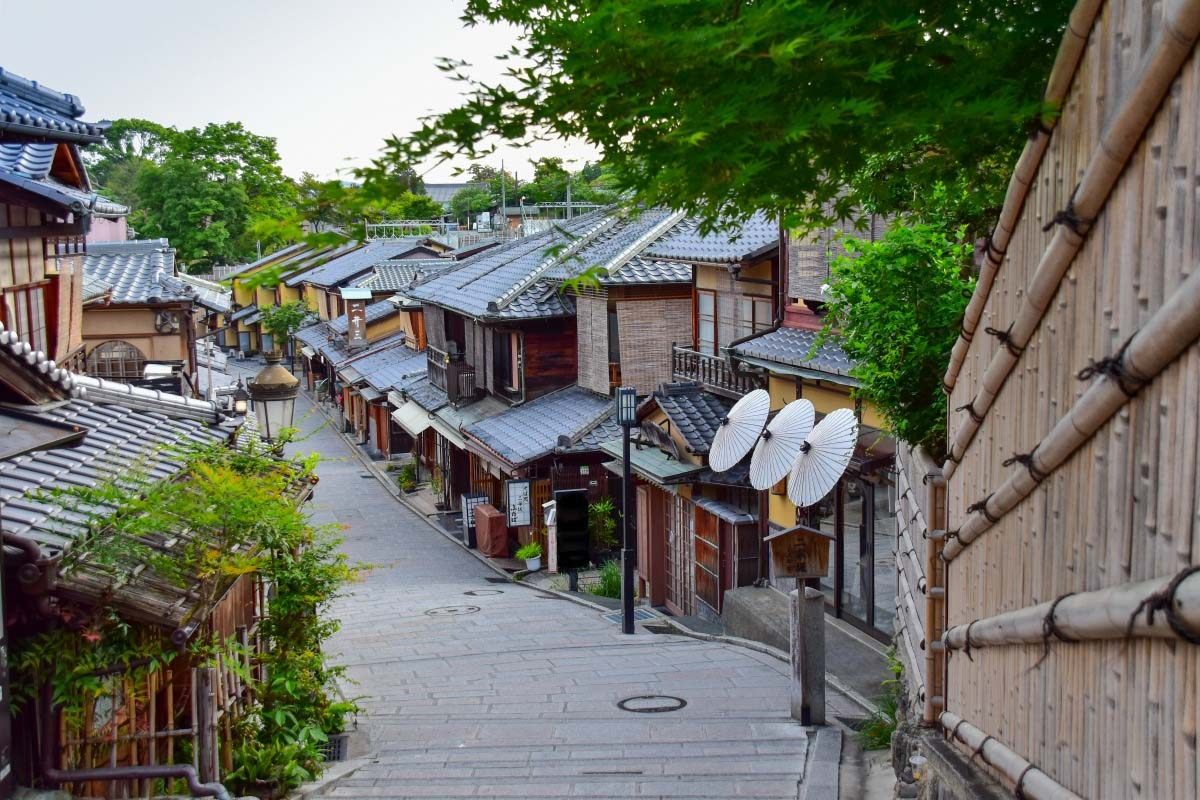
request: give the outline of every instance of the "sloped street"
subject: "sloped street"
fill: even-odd
[[[324,454],[313,510],[316,521],[345,524],[345,550],[353,559],[374,565],[334,610],[344,626],[331,645],[363,700],[356,751],[368,753],[366,764],[325,791],[329,797],[796,797],[809,743],[804,729],[788,718],[786,665],[768,656],[730,645],[644,632],[628,638],[596,611],[517,584],[493,582],[490,569],[400,504],[371,475],[343,439],[302,398],[303,426],[310,435],[298,447]],[[620,700],[641,695],[665,695],[687,703],[666,713],[637,713],[618,708]]]

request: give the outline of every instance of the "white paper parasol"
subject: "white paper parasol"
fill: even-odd
[[[720,424],[709,450],[709,467],[716,472],[723,472],[735,466],[754,445],[762,432],[770,411],[770,396],[766,390],[755,389],[737,401]]]
[[[793,464],[800,448],[812,431],[814,419],[814,409],[812,403],[805,399],[799,399],[785,406],[767,426],[755,448],[750,467],[750,482],[755,489],[762,490],[769,489],[787,475]]]
[[[817,424],[795,458],[787,488],[788,497],[799,507],[807,507],[819,501],[834,487],[846,468],[855,449],[858,433],[858,423],[853,410],[842,407],[830,413]]]

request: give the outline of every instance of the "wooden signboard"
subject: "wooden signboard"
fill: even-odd
[[[532,524],[531,493],[531,480],[508,480],[506,484],[507,506],[508,523],[509,527],[528,526]]]
[[[763,540],[769,544],[773,578],[793,577],[798,578],[824,577],[828,572],[830,545],[833,539],[833,535],[801,525],[775,533]]]
[[[352,347],[367,345],[366,301],[361,299],[352,299],[347,301],[347,344]]]

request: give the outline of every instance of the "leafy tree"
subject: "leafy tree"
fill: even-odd
[[[290,301],[274,306],[264,306],[261,310],[261,325],[270,335],[278,350],[285,347],[291,336],[311,319],[313,313],[304,299]]]
[[[481,212],[489,210],[493,205],[493,197],[489,189],[476,186],[469,186],[455,193],[451,200],[451,210],[456,219],[461,223],[470,224],[472,217]]]
[[[151,163],[160,164],[170,150],[175,133],[173,129],[148,120],[138,119],[118,119],[104,132],[104,143],[84,149],[82,155],[91,179],[96,186],[108,188],[113,172],[121,167]]]
[[[850,239],[845,241],[846,253],[831,264],[830,303],[825,338],[837,329],[842,347],[857,364],[851,373],[861,382],[855,394],[878,408],[897,437],[912,444],[922,444],[939,458],[945,453],[946,399],[940,384],[946,361],[958,333],[958,323],[974,285],[963,268],[971,256],[971,244],[955,237],[948,237],[940,225],[914,221],[908,225],[893,226],[882,239],[873,243]]]
[[[466,62],[446,61],[441,67],[465,85],[464,101],[450,111],[428,118],[414,135],[387,139],[379,164],[414,163],[426,158],[477,157],[491,151],[496,140],[524,143],[539,139],[583,139],[599,147],[618,187],[639,201],[701,213],[710,224],[764,210],[778,213],[788,225],[819,223],[823,206],[846,218],[857,207],[888,214],[920,208],[924,187],[955,184],[961,167],[1011,163],[1029,126],[1056,112],[1042,106],[1041,89],[1072,3],[1068,0],[1027,3],[1016,0],[874,0],[832,4],[815,0],[765,0],[753,3],[707,0],[600,2],[596,0],[467,0],[464,22],[512,24],[521,31],[520,43],[502,57],[515,62],[496,82],[471,78]],[[915,191],[888,191],[888,176],[899,173]],[[1003,193],[990,184],[981,204],[994,211]]]

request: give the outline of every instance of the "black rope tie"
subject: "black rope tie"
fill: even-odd
[[[1021,773],[1018,777],[1014,791],[1014,798],[1017,800],[1026,800],[1026,796],[1024,792],[1023,785],[1024,782],[1028,773],[1035,768],[1031,762]]]
[[[986,327],[985,332],[990,335],[994,336],[1003,344],[1010,354],[1016,357],[1021,357],[1027,346],[1018,346],[1014,343],[1011,332],[1014,323],[1010,323],[1007,329],[1002,330],[992,327]]]
[[[959,534],[957,529],[953,531],[948,531],[944,534],[943,539],[944,542],[947,542],[951,540],[959,539]]]
[[[960,406],[955,409],[956,412],[967,411],[972,420],[976,423],[979,424],[983,422],[983,417],[976,412],[973,405],[973,401]]]
[[[947,395],[951,394],[953,390],[953,386],[943,381],[942,386],[943,393]]]
[[[948,452],[946,456],[946,460],[955,464],[960,464],[961,462],[960,457],[956,456],[951,448]]]
[[[1132,398],[1137,394],[1147,381],[1130,373],[1124,363],[1124,357],[1133,337],[1131,336],[1122,345],[1114,355],[1097,360],[1093,360],[1076,374],[1077,379],[1085,381],[1097,376],[1103,376],[1112,379],[1126,396]]]
[[[982,757],[984,748],[988,742],[995,738],[988,733],[980,743],[978,747],[974,749],[970,760],[972,761],[977,757]],[[986,758],[984,760],[986,763]]]
[[[970,662],[974,660],[971,654],[972,647],[971,640],[971,632],[972,626],[980,620],[976,619],[967,624],[965,640],[965,644],[962,650]]]
[[[968,514],[976,512],[981,512],[986,519],[992,524],[996,524],[1000,521],[1000,517],[995,517],[988,511],[987,506],[988,501],[992,498],[993,494],[988,494],[985,498],[968,506],[966,510]]]
[[[960,719],[960,722],[956,724],[952,730],[951,735],[952,739],[957,739],[959,728],[967,721],[964,719]]]
[[[1058,605],[1065,599],[1075,594],[1074,592],[1068,592],[1056,598],[1052,603],[1042,621],[1042,633],[1043,652],[1041,656],[1031,669],[1038,668],[1050,654],[1050,638],[1054,637],[1063,642],[1072,642],[1077,640],[1065,635],[1057,625],[1055,620],[1055,616]]]
[[[1026,468],[1030,476],[1036,483],[1040,483],[1048,477],[1046,473],[1041,472],[1034,464],[1034,457],[1035,450],[1025,454],[1017,453],[1002,462],[1002,466],[1008,467],[1013,465],[1018,464]]]
[[[1049,222],[1043,226],[1043,231],[1048,232],[1056,225],[1064,225],[1078,235],[1082,236],[1086,232],[1086,228],[1092,224],[1094,220],[1082,217],[1077,214],[1074,207],[1073,197],[1068,203],[1065,209],[1056,212]]]
[[[1126,637],[1130,637],[1138,616],[1145,610],[1148,624],[1153,625],[1156,612],[1163,612],[1170,628],[1178,637],[1192,644],[1200,645],[1200,635],[1186,627],[1180,618],[1176,607],[1175,594],[1183,581],[1200,571],[1200,565],[1196,565],[1184,569],[1175,575],[1165,588],[1146,597],[1140,602],[1131,615],[1127,626]]]

